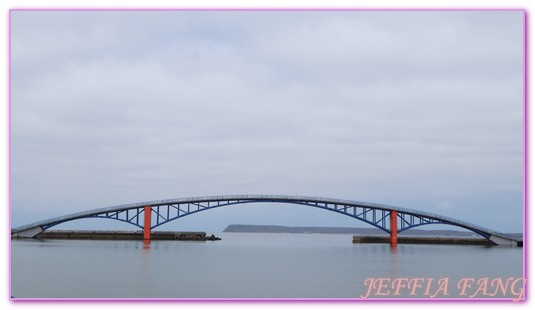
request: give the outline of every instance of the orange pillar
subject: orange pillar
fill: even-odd
[[[145,206],[144,209],[144,240],[150,240],[151,236],[151,206]]]
[[[390,236],[390,245],[392,246],[396,246],[397,244],[397,211],[393,210],[390,215],[390,231],[391,229]]]

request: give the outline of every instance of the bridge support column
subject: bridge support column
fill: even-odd
[[[397,227],[397,211],[393,210],[392,210],[390,214],[390,245],[392,246],[396,246],[397,244],[397,232],[398,234]]]
[[[151,235],[151,213],[152,211],[151,206],[145,206],[144,209],[144,240],[146,241],[150,241]]]

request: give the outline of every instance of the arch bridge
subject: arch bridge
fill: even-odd
[[[169,222],[188,215],[220,207],[253,203],[281,203],[302,205],[321,209],[346,215],[374,226],[390,234],[390,244],[397,245],[397,234],[415,227],[431,224],[445,224],[460,227],[471,231],[488,239],[497,245],[516,245],[517,241],[502,233],[484,227],[441,215],[415,210],[380,204],[348,200],[314,197],[274,195],[229,195],[225,196],[212,196],[161,200],[128,204],[90,210],[49,219],[11,229],[11,237],[23,237],[32,238],[52,227],[65,222],[87,218],[98,218],[111,219],[125,222],[143,229],[145,239],[150,240],[151,230]]]

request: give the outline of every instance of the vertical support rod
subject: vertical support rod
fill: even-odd
[[[397,211],[393,210],[392,209],[390,216],[390,245],[392,246],[396,246],[397,244],[397,232],[398,234],[397,227]]]
[[[151,234],[151,213],[152,211],[151,206],[145,206],[144,209],[144,240],[150,240]]]

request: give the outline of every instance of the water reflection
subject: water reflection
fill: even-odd
[[[198,243],[154,241],[148,243],[137,241],[97,241],[57,240],[46,242],[12,241],[12,294],[18,298],[42,297],[101,298],[324,298],[355,298],[366,293],[365,280],[369,278],[416,278],[435,279],[429,291],[432,296],[439,286],[438,279],[446,278],[450,279],[449,297],[460,297],[456,282],[467,277],[477,279],[470,294],[477,291],[477,280],[482,278],[497,279],[520,278],[523,274],[523,248],[513,248],[442,245],[414,245],[402,244],[394,248],[386,244],[353,244],[350,237],[343,235],[299,234],[228,234],[218,243]],[[423,282],[419,295],[411,296],[406,290],[401,297],[423,297],[427,290],[427,282]],[[515,297],[508,289],[506,297]],[[49,285],[52,277],[56,285]],[[83,260],[85,268],[79,268]]]
[[[397,245],[390,245],[390,271],[392,275],[394,277],[398,275],[398,249]]]
[[[151,282],[152,277],[151,266],[151,261],[150,240],[143,240],[143,249],[141,252],[141,261],[139,274],[138,287],[138,292],[139,296],[151,296],[152,287]]]

